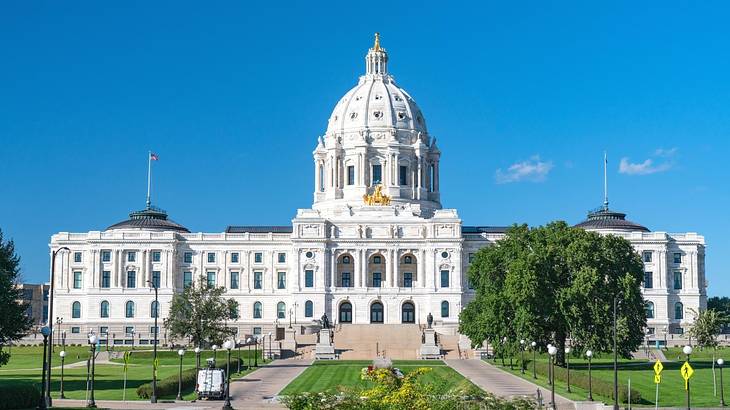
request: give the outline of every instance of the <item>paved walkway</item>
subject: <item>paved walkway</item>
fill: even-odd
[[[272,400],[276,395],[294,379],[300,375],[305,369],[311,365],[312,360],[304,360],[300,358],[292,358],[290,359],[278,360],[249,374],[242,378],[231,383],[231,395],[233,399],[233,407],[238,409],[279,408],[284,408],[284,406]]]
[[[483,389],[496,395],[503,397],[528,396],[535,398],[539,387],[542,395],[544,404],[548,405],[550,401],[550,391],[540,387],[521,378],[501,370],[479,359],[469,359],[465,360],[445,360],[446,364]],[[575,402],[556,394],[557,409],[562,410],[572,410],[576,409]]]

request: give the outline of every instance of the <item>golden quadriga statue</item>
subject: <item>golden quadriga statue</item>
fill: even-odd
[[[365,204],[370,206],[375,205],[381,205],[383,206],[390,205],[391,199],[388,195],[383,194],[382,189],[382,185],[377,185],[374,190],[372,194],[363,195],[363,199]]]

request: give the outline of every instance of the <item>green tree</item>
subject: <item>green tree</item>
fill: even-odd
[[[205,278],[201,276],[198,282],[186,288],[183,293],[176,294],[173,298],[168,318],[164,320],[164,326],[168,331],[171,338],[183,339],[188,338],[195,346],[203,346],[221,342],[228,337],[235,334],[235,330],[227,327],[228,320],[237,318],[238,304],[235,300],[223,298],[225,287],[208,287]]]
[[[728,317],[730,314],[730,298],[726,297],[718,297],[717,296],[708,298],[707,307],[708,310],[714,310],[722,313]]]
[[[26,314],[26,307],[22,304],[18,302],[21,298],[21,293],[17,286],[19,280],[20,268],[20,259],[15,252],[13,240],[4,241],[2,230],[0,230],[0,366],[7,364],[10,356],[8,352],[3,350],[5,346],[21,338],[27,334],[31,327],[32,321]]]
[[[690,309],[694,316],[694,322],[688,333],[699,347],[716,349],[719,345],[717,337],[720,334],[723,323],[727,323],[724,314],[711,309],[697,311],[693,309]]]
[[[569,336],[576,354],[587,348],[597,351],[611,351],[612,345],[613,299],[618,299],[618,353],[626,357],[641,345],[646,320],[644,303],[640,288],[643,277],[643,264],[629,242],[622,238],[610,235],[605,236],[569,226],[563,222],[554,222],[547,225],[530,229],[525,225],[509,227],[505,237],[493,246],[481,249],[476,255],[468,273],[476,291],[475,299],[466,306],[460,317],[460,331],[474,341],[486,340],[500,352],[512,353],[518,351],[520,339],[535,341],[542,347],[550,343],[558,347],[557,362],[563,365],[565,341]]]

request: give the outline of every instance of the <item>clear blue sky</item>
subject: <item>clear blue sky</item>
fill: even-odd
[[[457,208],[466,225],[504,225],[523,221],[535,226],[559,218],[575,224],[602,202],[602,155],[609,151],[610,205],[655,231],[699,231],[707,240],[707,273],[711,295],[730,295],[727,258],[730,242],[728,217],[730,129],[730,63],[728,5],[722,2],[645,3],[627,2],[591,3],[504,2],[500,4],[309,2],[197,2],[38,2],[4,2],[0,8],[0,228],[17,243],[25,281],[45,281],[49,272],[48,241],[53,232],[98,230],[126,218],[129,211],[144,207],[147,150],[158,153],[153,201],[190,230],[220,232],[229,224],[288,224],[298,208],[310,207],[313,189],[312,152],[334,105],[364,70],[363,57],[377,30],[390,54],[390,71],[419,104],[443,153],[441,173],[443,206]]]

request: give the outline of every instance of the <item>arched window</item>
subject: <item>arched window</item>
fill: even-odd
[[[415,307],[413,303],[409,302],[405,302],[402,306],[402,323],[415,323]]]
[[[128,318],[133,318],[135,313],[135,305],[133,301],[127,301],[125,307],[125,317]]]
[[[279,302],[277,305],[277,318],[280,319],[285,319],[286,315],[286,306],[284,302]]]
[[[370,311],[370,323],[384,323],[384,308],[382,303],[378,302],[374,302],[371,306]]]
[[[262,318],[262,306],[261,302],[258,302],[258,301],[254,303],[253,310],[253,318],[258,319]]]
[[[159,317],[159,303],[158,301],[154,301],[151,303],[150,310],[150,317],[154,318]]]
[[[352,323],[352,306],[350,302],[345,302],[340,305],[339,314],[339,319],[340,323]]]
[[[72,318],[80,318],[81,308],[80,302],[76,301],[72,303]]]
[[[683,304],[679,302],[678,302],[676,303],[675,304],[675,319],[683,319],[683,312],[684,314],[683,308]]]
[[[109,318],[109,302],[105,300],[106,301],[102,301],[100,305],[100,317],[103,318]]]
[[[646,317],[649,319],[653,319],[654,317],[654,303],[649,301],[645,304]]]
[[[446,318],[449,317],[449,302],[447,301],[442,301],[441,306],[441,316],[442,318]]]
[[[305,302],[305,317],[309,318],[313,317],[313,302],[308,300],[308,301]]]

